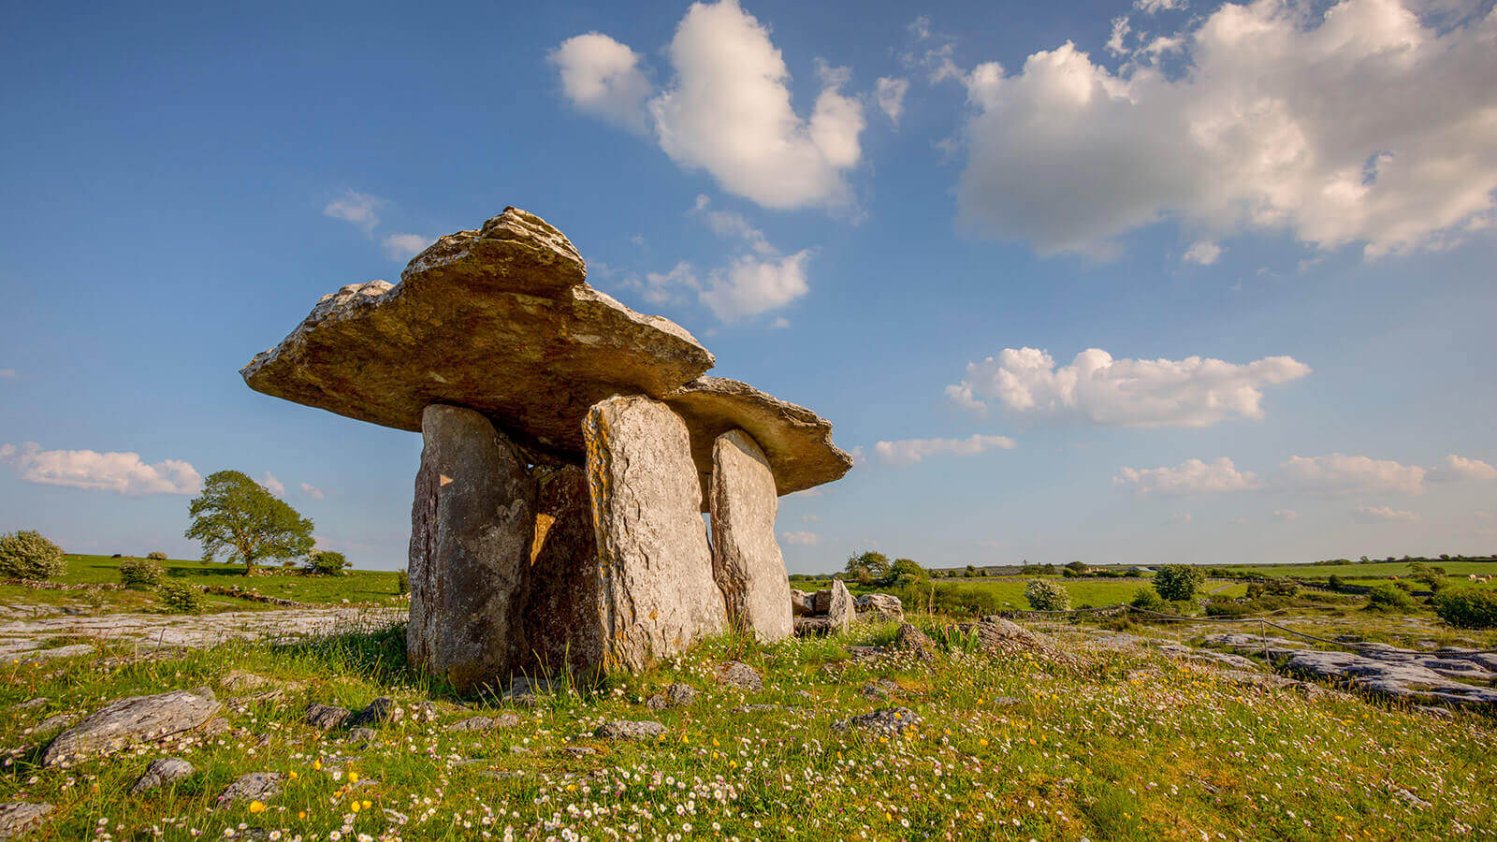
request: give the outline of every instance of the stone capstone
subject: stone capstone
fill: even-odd
[[[778,506],[774,475],[762,450],[747,433],[735,429],[718,436],[714,444],[710,494],[712,556],[714,577],[725,598],[728,620],[736,628],[753,634],[762,642],[776,642],[794,634],[787,572],[774,532]]]
[[[201,727],[218,712],[221,706],[217,701],[184,691],[175,691],[156,695],[125,698],[111,703],[88,717],[53,740],[42,757],[43,767],[51,767],[63,762],[93,755],[108,755],[134,744],[156,741]]]
[[[432,405],[422,415],[423,449],[412,511],[409,576],[411,597],[407,642],[409,660],[417,669],[446,678],[459,691],[474,689],[508,675],[525,651],[522,618],[525,586],[535,528],[535,488],[524,455],[482,415],[470,409]]]
[[[395,287],[381,280],[347,286],[322,298],[304,321],[277,346],[256,356],[240,373],[256,391],[377,424],[413,431],[421,430],[424,409],[431,404],[462,405],[501,422],[507,434],[526,446],[579,461],[584,449],[579,423],[593,404],[617,393],[666,396],[713,366],[713,356],[684,329],[666,319],[637,313],[584,283],[584,263],[566,236],[536,216],[511,207],[476,230],[447,235],[412,260]]]
[[[639,396],[619,396],[600,402],[589,411],[583,428],[587,444],[587,475],[598,550],[606,647],[605,666],[641,670],[657,659],[682,652],[699,638],[722,631],[726,623],[724,600],[714,580],[706,527],[700,515],[701,496],[685,423],[664,404]]]

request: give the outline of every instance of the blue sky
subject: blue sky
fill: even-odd
[[[711,4],[474,6],[432,13],[394,4],[7,6],[0,44],[0,301],[0,530],[39,528],[74,552],[195,554],[182,535],[195,478],[230,467],[263,479],[316,521],[319,540],[367,567],[403,566],[419,438],[251,393],[236,370],[289,332],[321,295],[349,282],[392,279],[421,244],[517,205],[561,227],[589,261],[591,282],[634,307],[678,320],[717,353],[718,369],[823,413],[860,464],[840,483],[782,500],[780,530],[791,571],[829,570],[864,547],[940,565],[1021,561],[1234,562],[1497,551],[1497,286],[1494,193],[1497,189],[1497,22],[1490,3],[1374,1],[1227,6],[1180,0],[1071,4]]]

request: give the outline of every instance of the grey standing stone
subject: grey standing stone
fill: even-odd
[[[778,502],[775,479],[766,456],[756,442],[742,430],[732,430],[717,437],[714,445],[710,500],[714,577],[724,596],[729,622],[745,632],[752,632],[761,642],[775,642],[793,635],[790,590],[784,560],[775,536]]]
[[[416,668],[445,678],[460,691],[496,684],[509,674],[525,647],[521,619],[525,583],[535,525],[535,488],[522,452],[479,413],[457,407],[432,405],[422,413],[423,453],[415,487],[409,565],[411,597],[407,642],[409,659]]]
[[[38,827],[46,816],[55,809],[52,804],[25,802],[0,803],[0,840],[12,839]]]
[[[107,755],[133,744],[158,740],[200,727],[219,711],[221,705],[216,701],[184,691],[175,691],[157,695],[125,698],[111,703],[60,735],[50,744],[42,758],[42,766],[51,767],[68,760],[93,755]]]
[[[657,659],[680,653],[702,637],[721,631],[727,622],[723,598],[713,578],[706,526],[700,515],[701,491],[684,422],[665,405],[642,396],[617,396],[593,405],[584,424],[588,480],[599,554],[607,650],[604,666],[641,670]]]
[[[831,588],[827,616],[833,631],[843,631],[850,628],[856,616],[856,608],[854,599],[851,594],[841,580],[833,580]]]
[[[191,763],[182,758],[159,758],[152,761],[142,775],[130,789],[130,794],[137,795],[157,788],[192,774],[195,770]]]
[[[541,671],[559,675],[564,668],[581,677],[591,674],[604,662],[606,633],[604,626],[603,588],[586,474],[579,466],[537,469],[536,527],[530,567],[529,595],[524,617],[529,648],[524,668],[539,667]]]

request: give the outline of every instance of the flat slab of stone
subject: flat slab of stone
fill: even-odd
[[[735,428],[747,432],[764,452],[775,478],[777,494],[782,496],[839,479],[853,467],[852,457],[833,443],[830,422],[809,409],[778,399],[746,383],[726,378],[702,375],[664,398],[685,420],[692,434],[692,455],[700,476],[705,500],[709,499],[714,445],[717,437]]]
[[[11,802],[0,804],[0,841],[16,838],[40,826],[47,815],[54,811],[52,804],[29,802]]]
[[[586,284],[584,261],[562,233],[532,214],[511,207],[476,230],[447,235],[411,261],[397,286],[381,281],[350,285],[322,298],[303,322],[277,346],[256,356],[240,373],[255,391],[377,424],[412,431],[420,430],[423,409],[432,404],[464,405],[499,421],[507,434],[526,446],[579,461],[584,451],[580,423],[591,405],[619,392],[664,396],[711,368],[715,359],[687,330],[664,318],[639,314]]]
[[[605,666],[642,670],[656,660],[682,652],[702,637],[720,632],[726,625],[725,603],[714,579],[706,526],[700,515],[701,495],[685,423],[665,404],[640,396],[622,396],[603,401],[591,409],[584,426],[588,449],[587,472],[602,584],[606,652]]]
[[[409,560],[411,601],[406,650],[413,667],[445,678],[460,691],[501,683],[518,665],[525,646],[521,614],[535,528],[535,486],[524,454],[483,415],[470,409],[433,404],[423,411],[423,451],[415,485]]]
[[[50,744],[42,758],[42,766],[49,767],[68,761],[96,755],[107,755],[134,744],[155,741],[200,727],[217,713],[222,705],[216,701],[187,691],[175,691],[156,695],[125,698],[111,703],[60,735]]]
[[[714,577],[725,598],[729,621],[734,627],[752,634],[762,642],[777,642],[794,634],[788,576],[775,533],[778,504],[774,475],[762,450],[745,431],[735,429],[718,436],[714,446],[714,466],[710,487],[711,534]]]

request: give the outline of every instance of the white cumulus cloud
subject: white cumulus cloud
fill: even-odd
[[[371,234],[380,221],[378,209],[386,204],[385,200],[352,190],[347,190],[342,196],[328,203],[323,210],[324,215],[350,223],[361,229],[367,234]]]
[[[820,539],[817,533],[809,531],[787,531],[781,533],[781,537],[785,542],[793,545],[810,546],[818,544]]]
[[[1478,459],[1463,457],[1452,454],[1446,456],[1442,462],[1429,472],[1429,479],[1437,481],[1480,480],[1489,480],[1497,478],[1497,467]]]
[[[880,109],[889,119],[893,123],[897,125],[902,115],[905,97],[909,89],[909,81],[901,77],[881,77],[876,80],[875,90],[876,100]]]
[[[949,398],[962,407],[983,415],[993,400],[1012,414],[1078,419],[1099,425],[1149,427],[1206,427],[1233,416],[1257,419],[1262,417],[1262,387],[1290,382],[1310,373],[1310,367],[1287,356],[1269,357],[1241,365],[1194,356],[1179,360],[1115,359],[1105,351],[1093,348],[1079,353],[1070,364],[1058,367],[1048,352],[1033,348],[1007,349],[981,362],[968,364],[965,379],[945,389]]]
[[[168,459],[148,464],[135,452],[99,452],[91,450],[42,450],[36,443],[27,443],[18,448],[10,444],[0,446],[0,460],[9,465],[27,482],[92,490],[104,490],[132,496],[155,494],[195,494],[201,489],[202,478],[190,463],[180,460]]]
[[[300,487],[303,494],[311,499],[320,500],[325,499],[325,492],[318,488],[306,482],[301,482]]]
[[[1361,506],[1353,511],[1353,518],[1359,522],[1364,523],[1413,522],[1418,520],[1417,513],[1405,510],[1397,510],[1387,506]]]
[[[1182,258],[1185,262],[1200,265],[1212,265],[1217,261],[1223,251],[1220,245],[1211,241],[1197,241],[1188,248]]]
[[[1253,473],[1238,470],[1230,458],[1222,457],[1210,463],[1197,459],[1190,459],[1177,466],[1142,469],[1123,467],[1113,481],[1117,485],[1130,487],[1141,494],[1186,495],[1240,491],[1260,487],[1257,478]]]
[[[1013,449],[1017,443],[1009,437],[993,435],[973,435],[966,438],[942,438],[910,439],[876,442],[874,452],[881,462],[892,465],[907,466],[922,462],[926,457],[947,455],[964,456],[976,455],[995,449]]]
[[[640,67],[640,57],[634,50],[606,35],[594,32],[567,39],[549,54],[549,60],[558,68],[565,96],[579,110],[641,134],[647,130],[645,104],[654,88]]]
[[[258,481],[260,485],[272,494],[278,497],[283,497],[285,493],[285,485],[272,473],[267,471],[262,478]]]
[[[1116,70],[1102,66],[1071,42],[1030,55],[1016,74],[988,62],[963,75],[974,111],[964,130],[968,159],[957,190],[960,216],[971,228],[994,237],[1026,240],[1043,253],[1070,251],[1107,255],[1118,236],[1166,218],[1224,234],[1245,230],[1287,231],[1301,242],[1324,250],[1359,243],[1368,257],[1450,245],[1493,222],[1497,163],[1497,9],[1443,26],[1426,21],[1399,0],[1342,0],[1322,10],[1286,0],[1223,4],[1176,34],[1133,33],[1126,20],[1115,28],[1113,49],[1127,55]],[[1184,4],[1142,0],[1139,8],[1151,12]],[[1158,62],[1163,53],[1172,53],[1171,68]]]
[[[808,119],[796,113],[791,100],[789,71],[767,28],[733,0],[694,4],[687,10],[665,52],[675,72],[666,87],[653,95],[634,50],[598,32],[567,40],[551,56],[563,76],[563,92],[576,107],[617,123],[651,130],[658,145],[679,166],[707,171],[725,190],[766,207],[779,209],[849,204],[851,194],[844,175],[861,160],[860,136],[865,124],[861,102],[841,92],[849,76],[845,69],[819,65],[820,90]]]
[[[1364,455],[1333,454],[1313,457],[1292,456],[1278,467],[1279,483],[1287,489],[1327,494],[1379,493],[1390,492],[1416,495],[1422,493],[1426,471],[1423,467],[1403,464],[1390,460],[1377,460]]]
[[[384,236],[381,241],[384,253],[392,260],[407,260],[422,251],[434,242],[434,238],[424,235],[412,233],[397,233]]]

